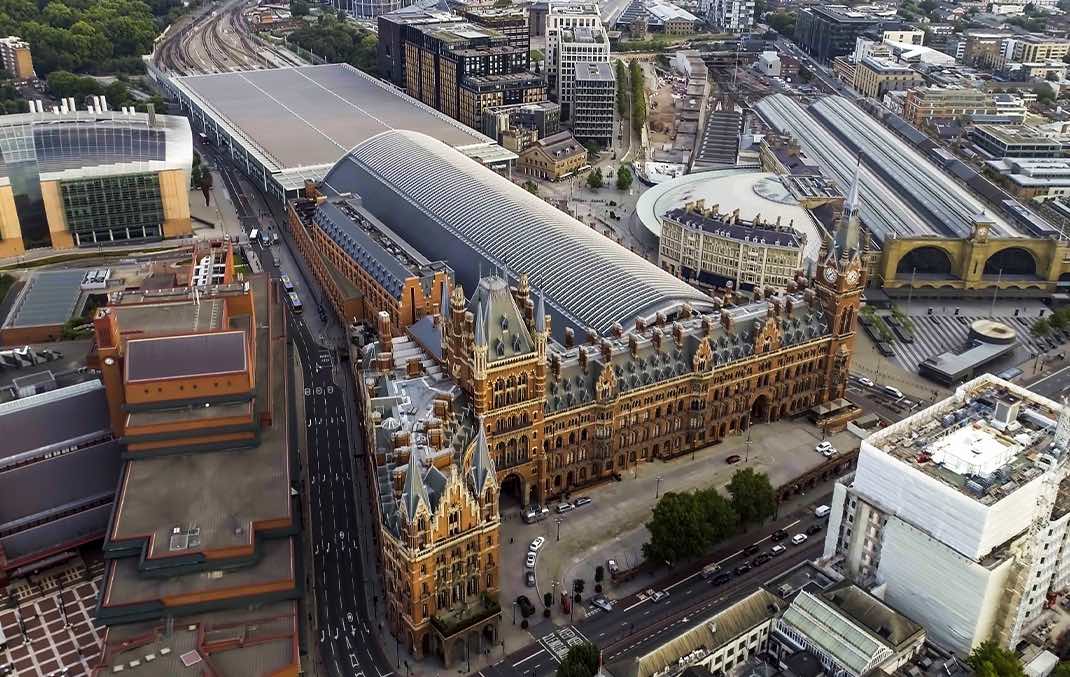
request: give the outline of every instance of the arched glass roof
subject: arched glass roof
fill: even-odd
[[[421,133],[389,130],[357,146],[331,169],[323,181],[329,191],[359,193],[365,207],[427,258],[446,260],[467,291],[474,289],[481,273],[506,264],[511,272],[527,271],[534,286],[543,290],[554,322],[553,332],[560,338],[566,325],[574,328],[582,341],[584,328],[591,327],[605,335],[617,321],[627,329],[637,317],[648,317],[661,310],[670,311],[686,302],[701,311],[712,307],[710,298],[662,269],[607,238],[449,146]]]

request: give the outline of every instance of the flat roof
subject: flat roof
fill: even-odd
[[[92,440],[110,434],[110,421],[105,391],[99,380],[93,380],[0,404],[0,428],[5,429],[3,450],[0,454],[0,469],[9,464],[15,464],[70,445]]]
[[[81,284],[86,270],[42,271],[33,274],[20,293],[11,312],[3,325],[9,328],[38,326],[61,325],[73,316],[81,298]]]
[[[251,151],[273,173],[282,170],[333,164],[355,146],[382,132],[397,129],[423,132],[453,147],[493,144],[491,139],[347,64],[323,65],[210,74],[175,78],[173,84]]]
[[[130,382],[242,372],[247,370],[246,336],[244,331],[232,331],[180,336],[135,339],[127,342],[126,363],[126,381]]]

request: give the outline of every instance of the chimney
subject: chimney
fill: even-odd
[[[635,330],[640,333],[646,329],[646,321],[642,318],[635,318]]]
[[[723,311],[721,314],[722,325],[726,332],[732,333],[733,329],[733,321],[729,313]]]
[[[790,296],[785,299],[784,310],[785,316],[789,318],[793,317],[794,302]]]
[[[684,303],[681,307],[681,314],[680,312],[681,319],[688,319],[692,317],[694,313],[693,308],[690,303]]]
[[[587,374],[588,363],[588,359],[587,352],[585,348],[581,346],[578,351],[579,364],[583,372]]]
[[[586,330],[586,340],[589,345],[597,345],[599,338],[598,332],[592,327],[588,327]]]
[[[683,339],[683,328],[681,322],[674,322],[672,326],[672,334],[677,347],[682,347]]]
[[[661,327],[665,325],[666,321],[666,317],[664,313],[660,311],[656,313],[656,326]]]
[[[614,337],[619,338],[623,337],[624,331],[623,326],[619,322],[615,322],[611,328],[611,332]]]
[[[395,432],[391,435],[392,447],[395,449],[408,446],[410,441],[410,433],[405,430],[400,430]]]
[[[654,346],[657,351],[661,351],[662,347],[663,340],[663,335],[662,331],[659,327],[655,327],[652,332],[652,341]]]
[[[637,357],[638,353],[638,340],[636,334],[633,333],[628,336],[629,352],[633,358]]]
[[[609,340],[604,339],[600,342],[601,354],[602,358],[607,365],[610,361],[612,356],[612,346]]]

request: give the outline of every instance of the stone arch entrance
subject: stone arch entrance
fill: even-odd
[[[524,483],[522,478],[518,475],[514,473],[504,478],[500,484],[499,505],[499,511],[502,512],[509,508],[516,508],[523,507],[524,491]]]
[[[761,423],[768,422],[771,417],[771,410],[769,397],[765,394],[760,394],[755,399],[751,406],[750,423]]]
[[[1001,274],[1005,276],[1037,276],[1037,262],[1032,252],[1021,247],[1009,247],[993,253],[985,262],[983,270],[983,276],[997,276]]]
[[[936,275],[947,277],[952,276],[952,261],[950,255],[945,249],[934,246],[922,246],[911,250],[902,256],[898,262],[896,268],[897,275],[904,275],[908,276],[916,274],[927,276]]]

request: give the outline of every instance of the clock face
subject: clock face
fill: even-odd
[[[847,282],[852,285],[858,283],[859,275],[858,271],[852,270],[847,273],[846,278]]]
[[[827,282],[832,283],[836,281],[837,277],[837,272],[834,268],[830,267],[826,267],[823,274],[824,277]]]

